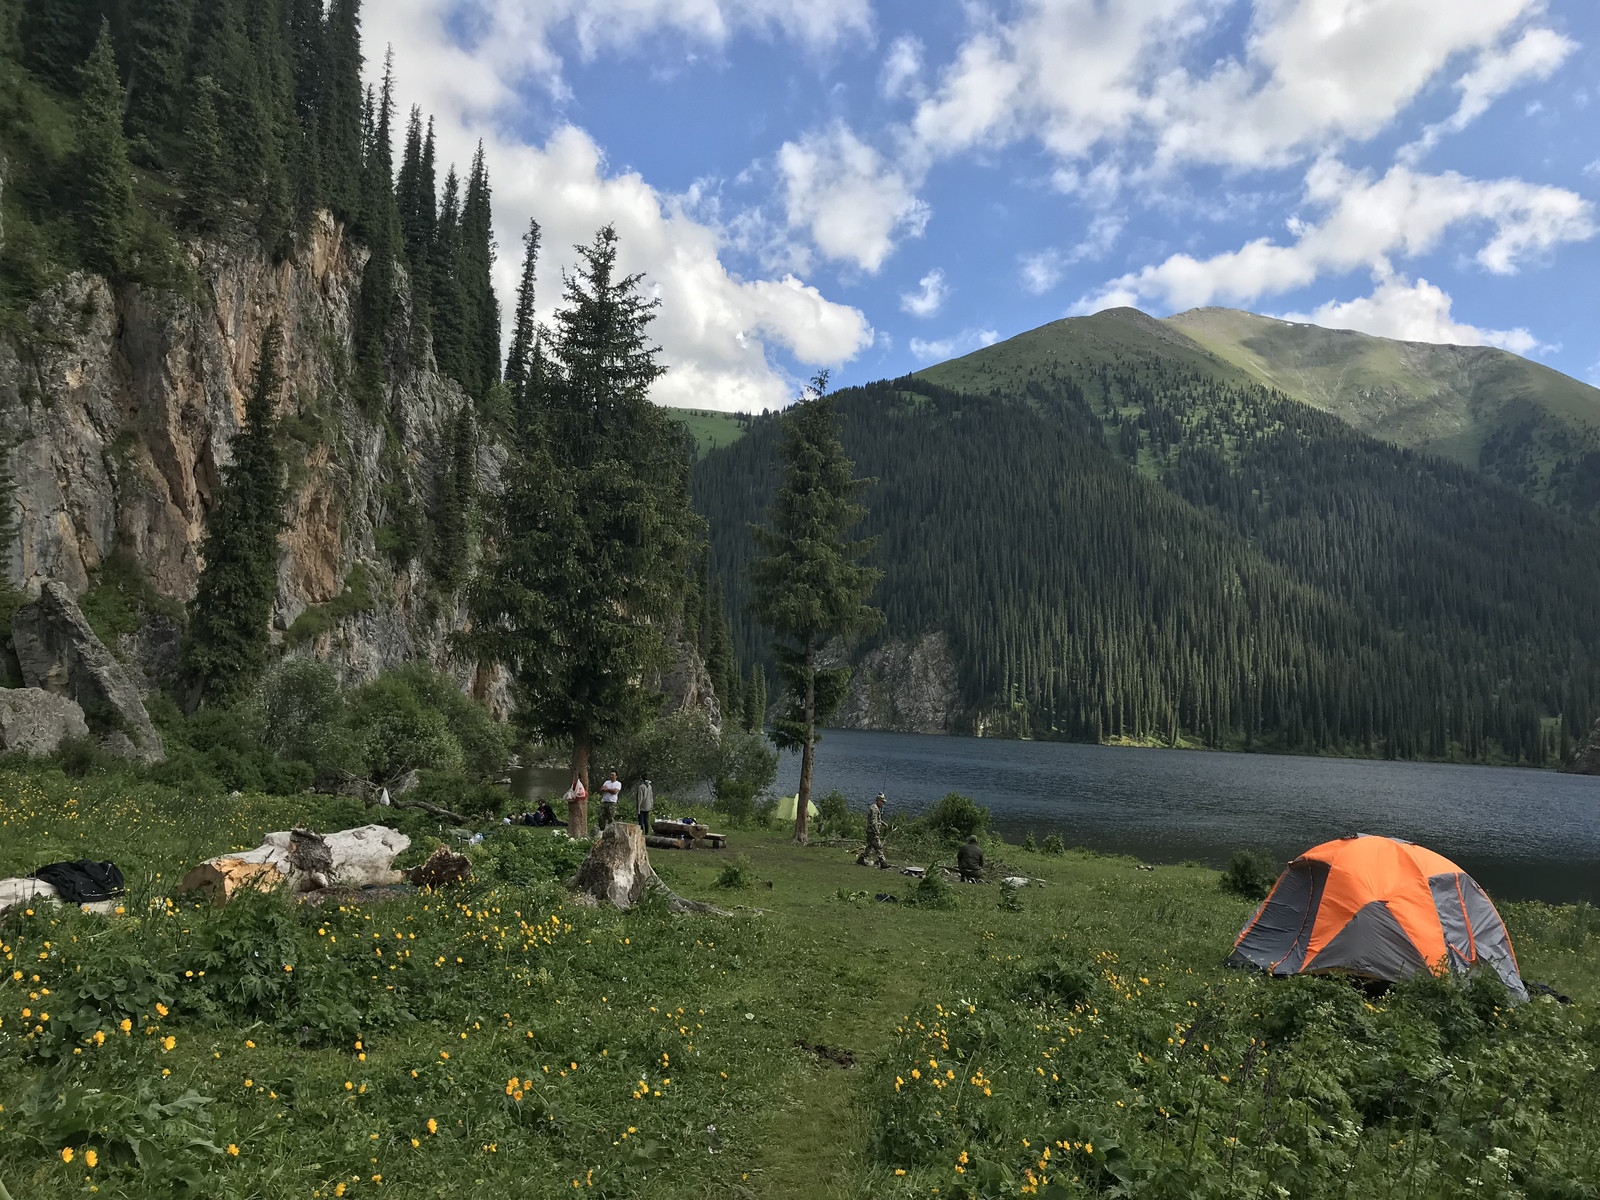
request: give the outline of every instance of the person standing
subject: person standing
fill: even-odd
[[[886,799],[884,793],[879,793],[867,812],[867,846],[857,860],[857,865],[875,865],[881,868],[888,867],[883,845],[886,823],[883,815]]]
[[[612,770],[601,788],[601,809],[600,826],[603,831],[617,816],[619,799],[622,788],[616,772]]]
[[[651,833],[651,824],[654,800],[653,785],[647,777],[639,786],[636,793],[636,813],[639,826],[642,832],[647,836]]]

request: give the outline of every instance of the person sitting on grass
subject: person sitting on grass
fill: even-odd
[[[984,864],[984,855],[975,835],[969,835],[967,843],[961,847],[957,854],[957,862],[961,881],[965,883],[976,883],[982,881],[982,871]]]

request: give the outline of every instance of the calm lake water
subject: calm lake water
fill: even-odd
[[[1270,852],[1282,862],[1324,840],[1356,832],[1395,836],[1424,844],[1460,864],[1497,898],[1600,903],[1600,779],[1533,770],[1146,749],[829,730],[818,750],[816,795],[837,789],[862,809],[879,790],[887,794],[891,813],[918,814],[951,790],[964,793],[990,808],[995,827],[1009,840],[1060,833],[1068,844],[1133,855],[1154,864],[1195,860],[1220,867],[1241,846]],[[799,756],[783,755],[777,786],[786,795],[798,789]]]

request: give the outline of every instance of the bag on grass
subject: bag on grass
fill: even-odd
[[[60,899],[70,904],[83,904],[103,901],[121,894],[125,886],[124,873],[111,861],[79,860],[74,862],[60,862],[41,867],[33,873],[33,877],[54,886]]]

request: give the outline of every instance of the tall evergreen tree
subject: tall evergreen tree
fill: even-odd
[[[432,275],[437,219],[433,155],[434,151],[433,131],[431,119],[424,135],[420,108],[413,107],[408,124],[406,143],[396,189],[401,236],[410,277],[414,319],[419,331],[431,326]]]
[[[87,266],[108,276],[117,277],[125,265],[133,208],[132,176],[122,124],[122,92],[112,45],[109,22],[102,21],[99,37],[82,72],[82,101],[78,119],[77,137],[81,184],[79,219],[82,252]]]
[[[380,91],[370,99],[371,113],[363,166],[364,180],[360,229],[371,252],[363,273],[357,328],[358,384],[365,404],[374,405],[387,378],[386,335],[395,296],[397,254],[399,250],[399,224],[393,187],[392,119],[394,83],[391,54]]]
[[[470,521],[477,500],[476,433],[471,408],[463,408],[452,425],[449,463],[438,479],[435,501],[435,535],[433,541],[433,575],[444,590],[453,592],[464,579],[468,565]]]
[[[467,323],[463,362],[467,377],[461,381],[480,406],[487,400],[490,387],[500,380],[500,311],[492,280],[496,253],[492,225],[492,193],[481,141],[476,151],[461,212],[461,229],[456,269],[463,290]]]
[[[127,127],[129,134],[155,140],[168,131],[176,132],[179,127],[178,105],[183,89],[192,0],[142,0],[132,15],[130,29]]]
[[[363,64],[360,33],[360,0],[331,0],[325,20],[318,76],[318,123],[322,156],[323,193],[336,218],[348,222],[356,217],[360,208],[363,158],[362,89],[361,83]]]
[[[783,712],[774,725],[774,740],[780,749],[800,751],[802,758],[794,840],[806,842],[818,725],[830,719],[843,699],[850,675],[849,668],[824,669],[818,657],[830,639],[868,633],[882,623],[882,614],[867,602],[882,573],[860,564],[873,542],[847,540],[847,534],[867,513],[856,501],[867,482],[856,478],[840,441],[825,372],[813,381],[811,394],[785,415],[781,450],[782,476],[767,526],[750,530],[764,555],[749,565],[756,617],[775,634],[774,652],[786,687]]]
[[[277,536],[283,525],[283,465],[277,445],[273,412],[280,381],[276,365],[282,338],[275,322],[263,336],[254,382],[246,403],[245,425],[230,444],[232,460],[225,469],[214,508],[210,512],[200,550],[203,567],[190,609],[190,628],[185,647],[185,662],[192,678],[191,708],[201,703],[228,705],[243,697],[265,669],[270,618],[277,580]]]
[[[541,231],[537,220],[530,220],[529,228],[523,237],[524,259],[514,315],[512,337],[505,368],[505,380],[508,386],[513,421],[520,423],[527,413],[530,382],[537,334],[535,312],[535,291]]]
[[[47,82],[64,91],[75,92],[81,83],[80,68],[94,48],[101,17],[100,0],[30,0],[23,7],[19,31],[24,65]]]
[[[223,223],[231,192],[228,169],[215,102],[217,91],[214,81],[207,75],[196,81],[187,134],[187,163],[185,197],[185,218],[195,228],[203,232],[214,231]]]
[[[617,272],[617,236],[608,226],[580,254],[555,320],[547,362],[536,363],[533,374],[540,382],[529,404],[538,425],[518,430],[504,491],[491,506],[482,566],[467,591],[472,625],[461,646],[480,661],[502,663],[512,678],[519,722],[536,737],[571,739],[571,771],[587,783],[593,744],[639,721],[652,702],[640,677],[665,657],[664,622],[681,609],[690,547],[700,525],[687,504],[688,449],[675,425],[649,399],[649,387],[663,372],[646,334],[656,306],[641,295],[639,278]],[[575,836],[585,833],[586,812],[569,812]]]
[[[465,294],[457,268],[460,254],[460,191],[457,173],[453,164],[446,177],[439,212],[432,275],[432,287],[434,304],[433,337],[436,364],[442,373],[467,387],[466,353],[468,324]]]
[[[768,686],[764,668],[759,663],[752,666],[749,679],[744,696],[744,727],[748,732],[759,733],[764,729],[768,700]]]

